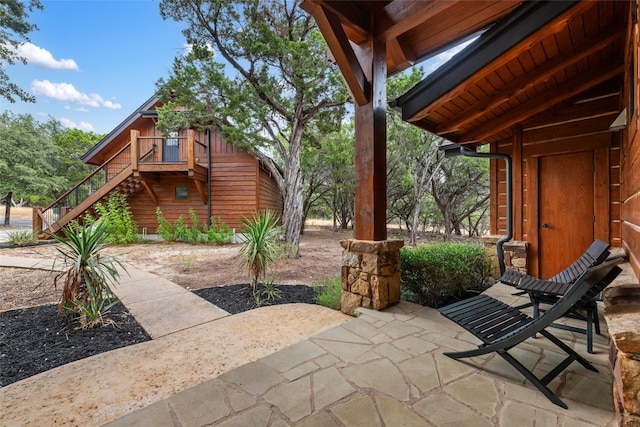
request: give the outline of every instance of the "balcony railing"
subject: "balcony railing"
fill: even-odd
[[[109,182],[112,187],[123,181],[133,173],[141,169],[148,171],[192,171],[196,164],[206,163],[207,147],[195,139],[195,132],[191,130],[187,131],[187,136],[166,139],[155,137],[140,136],[138,130],[132,130],[130,142],[102,165],[51,204],[43,209],[35,208],[37,217],[41,218],[42,224],[37,224],[34,217],[34,229],[41,228],[45,230],[56,231],[53,226],[101,189]],[[129,172],[121,176],[122,172],[131,167]],[[84,212],[78,212],[74,217],[75,219]],[[100,194],[101,199],[106,194]]]

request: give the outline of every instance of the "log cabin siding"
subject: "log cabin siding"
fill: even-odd
[[[200,198],[192,180],[185,176],[175,175],[158,175],[152,180],[147,180],[158,199],[160,205],[156,206],[145,190],[142,188],[128,198],[129,205],[140,232],[146,227],[148,233],[155,233],[158,225],[156,210],[157,206],[162,210],[164,217],[173,224],[181,214],[186,225],[192,226],[188,209],[193,208],[202,224],[207,224],[207,207]],[[175,187],[187,187],[188,199],[184,200],[175,200]]]
[[[275,182],[271,177],[270,174],[263,169],[260,169],[259,192],[260,190],[260,203],[259,210],[264,210],[268,209],[276,211],[280,215],[282,215],[283,205],[283,201],[282,196]]]
[[[222,137],[219,129],[208,131],[196,130],[193,135],[197,143],[193,151],[196,164],[202,167],[190,176],[186,172],[166,171],[162,168],[170,164],[162,164],[162,132],[156,128],[154,120],[139,116],[127,127],[119,127],[119,134],[111,135],[108,144],[91,156],[90,163],[100,165],[124,148],[119,157],[129,161],[132,153],[127,146],[131,140],[133,132],[137,132],[139,156],[147,152],[155,145],[154,154],[139,163],[145,166],[144,170],[133,171],[139,182],[134,193],[127,194],[129,204],[140,232],[155,233],[158,226],[156,208],[160,208],[167,220],[173,223],[182,215],[186,224],[191,225],[189,209],[194,209],[201,224],[207,224],[210,215],[233,228],[241,228],[241,218],[259,210],[269,208],[282,213],[282,197],[274,180],[264,169],[255,155],[239,147],[226,142]],[[187,200],[175,200],[175,187],[187,187],[188,196]],[[187,130],[180,130],[179,139],[188,141]],[[181,144],[181,159],[186,158],[187,144]],[[208,202],[207,179],[211,181],[210,198]],[[210,156],[207,160],[207,145],[210,145]],[[204,168],[209,168],[209,178]]]
[[[629,257],[629,261],[637,277],[640,277],[640,137],[639,90],[640,80],[638,76],[638,59],[640,43],[637,23],[632,23],[628,31],[627,50],[625,57],[625,82],[631,82],[631,84],[625,84],[624,103],[627,107],[628,117],[628,123],[624,140],[624,148],[620,154],[621,196],[620,214],[621,218],[620,229],[624,248]],[[629,94],[629,87],[634,88],[634,94]]]
[[[621,148],[619,133],[610,132],[609,127],[618,114],[614,100],[619,99],[620,93],[610,83],[599,87],[600,97],[597,91],[590,94],[591,99],[577,99],[571,104],[549,112],[519,126],[513,132],[513,139],[491,144],[491,151],[512,155],[513,164],[513,239],[527,241],[530,245],[528,264],[533,275],[538,268],[537,250],[538,242],[538,159],[544,156],[590,151],[594,152],[594,237],[611,242],[611,246],[622,246]],[[491,169],[491,233],[501,235],[506,234],[506,187],[505,164],[502,160],[494,160]]]

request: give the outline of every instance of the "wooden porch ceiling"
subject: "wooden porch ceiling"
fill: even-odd
[[[523,125],[539,116],[553,111],[555,107],[573,103],[597,87],[601,90],[597,96],[612,95],[620,91],[624,74],[624,41],[629,11],[629,1],[582,1],[578,2],[526,3],[489,30],[448,63],[391,104],[402,112],[403,119],[457,143],[477,145],[511,138],[515,124]]]
[[[385,44],[387,74],[392,74],[406,69],[414,64],[433,56],[465,40],[473,37],[496,21],[506,16],[522,2],[513,0],[491,1],[460,1],[370,0],[304,0],[301,7],[313,15],[356,102],[363,105],[368,99],[372,88],[368,84],[363,66],[357,59],[362,56],[358,46],[364,43],[371,35]]]

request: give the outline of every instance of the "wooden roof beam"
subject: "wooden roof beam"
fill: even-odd
[[[546,93],[541,94],[525,103],[518,106],[499,116],[463,135],[459,138],[459,142],[464,143],[481,141],[491,135],[499,132],[508,128],[550,108],[555,105],[563,102],[610,79],[623,74],[624,71],[622,66],[612,66],[609,64],[605,64],[600,68],[592,69],[582,75],[578,78],[571,81]]]
[[[311,0],[304,0],[299,7],[311,14],[315,19],[317,10],[322,7],[337,18],[345,28],[345,32],[348,33],[348,38],[355,43],[359,44],[365,41],[368,37],[370,33],[370,18],[367,12],[357,7],[354,2],[330,2],[323,1],[321,6],[317,1]]]
[[[427,3],[419,1],[412,1],[394,0],[385,6],[379,13],[378,19],[376,19],[377,27],[375,36],[381,40],[387,42],[414,28],[419,26],[439,14],[445,12],[456,4],[454,2],[442,1],[432,1]]]
[[[354,50],[338,18],[330,11],[323,6],[310,2],[304,2],[305,8],[314,18],[339,68],[355,102],[359,105],[363,105],[367,104],[370,97],[370,85]]]
[[[459,114],[452,120],[436,127],[435,134],[446,133],[455,131],[486,113],[508,102],[511,98],[515,97],[536,85],[547,80],[560,70],[578,62],[603,48],[618,38],[624,36],[625,28],[614,28],[608,30],[604,36],[599,34],[585,40],[569,55],[560,54],[551,60],[534,70],[535,74],[526,73],[491,96],[471,107],[466,112]]]

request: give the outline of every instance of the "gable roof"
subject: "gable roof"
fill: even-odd
[[[82,156],[81,160],[86,163],[90,162],[93,157],[103,149],[109,145],[113,140],[133,124],[136,120],[142,116],[142,113],[147,111],[160,102],[159,97],[155,94],[146,101],[121,123]]]

